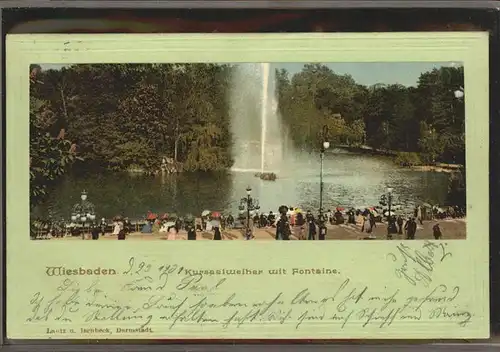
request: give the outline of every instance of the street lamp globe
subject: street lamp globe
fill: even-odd
[[[455,98],[460,99],[464,97],[464,92],[461,90],[457,90],[453,92],[455,93],[454,94]]]
[[[325,150],[329,148],[330,147],[330,143],[328,141],[324,141],[326,142],[323,142],[323,147]]]
[[[250,195],[252,190],[250,186],[248,186],[246,190],[248,196],[249,195]]]

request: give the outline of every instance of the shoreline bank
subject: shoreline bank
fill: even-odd
[[[449,164],[440,164],[438,165],[418,165],[407,167],[410,169],[416,171],[433,172],[437,172],[452,173],[459,172],[461,165]]]
[[[350,152],[362,154],[366,154],[376,156],[382,156],[392,158],[392,161],[397,165],[405,169],[417,171],[430,172],[438,172],[451,173],[458,172],[464,165],[456,164],[439,163],[431,164],[422,164],[418,163],[407,165],[402,165],[402,161],[398,162],[396,159],[404,153],[413,154],[418,157],[418,153],[401,152],[390,150],[377,149],[367,146],[359,146],[357,147],[345,145],[338,145],[333,147],[336,148],[343,149]]]

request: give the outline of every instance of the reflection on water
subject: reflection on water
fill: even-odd
[[[72,205],[79,201],[80,193],[84,188],[89,194],[89,200],[95,204],[98,217],[109,218],[121,213],[133,219],[142,218],[147,211],[200,214],[204,209],[236,212],[241,197],[246,195],[245,189],[249,184],[252,188],[252,195],[258,199],[263,211],[276,210],[281,204],[298,206],[315,211],[319,208],[319,175],[320,169],[319,154],[303,154],[287,170],[279,171],[277,181],[262,181],[251,172],[187,173],[176,175],[147,176],[119,173],[80,175],[68,175],[51,193],[47,202],[33,211],[33,217],[69,217]],[[446,198],[448,177],[447,173],[418,172],[396,167],[389,159],[348,153],[336,153],[325,156],[324,169],[324,209],[336,206],[372,206],[378,204],[380,197],[389,186],[393,188],[395,202],[409,208],[419,202],[443,204]]]

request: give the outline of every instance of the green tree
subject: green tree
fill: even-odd
[[[345,143],[350,139],[354,139],[353,144],[363,140],[364,133],[353,134],[360,122],[353,123],[354,130],[349,127],[352,122],[362,119],[363,113],[362,102],[367,93],[365,88],[357,84],[350,75],[338,75],[325,65],[317,64],[304,65],[303,70],[291,77],[287,71],[279,69],[276,73],[276,80],[279,102],[278,106],[283,119],[291,134],[291,138],[297,148],[316,149],[320,148],[320,143],[323,126],[328,126],[330,143]]]
[[[181,164],[189,162],[188,170],[214,170],[230,166],[232,162],[230,157],[231,137],[229,130],[229,109],[228,94],[232,69],[230,65],[207,64],[91,64],[87,65],[73,65],[61,70],[51,70],[43,73],[44,84],[33,90],[33,97],[47,101],[58,121],[67,131],[67,137],[78,143],[79,154],[84,160],[79,166],[87,168],[92,165],[114,170],[141,169],[149,172],[158,170],[163,157],[175,159]],[[213,124],[221,129],[212,150],[203,153],[215,153],[213,158],[207,154],[206,159],[215,159],[218,163],[209,163],[210,169],[203,160],[198,164],[194,163],[192,145],[186,142],[188,136],[194,131],[203,131],[199,128]]]
[[[465,113],[463,100],[457,99],[454,95],[454,91],[460,88],[464,83],[464,76],[463,67],[442,67],[422,74],[415,90],[414,103],[420,121],[425,122],[428,126],[432,126],[433,130],[439,137],[443,144],[439,154],[435,156],[436,161],[461,164],[465,163]],[[425,153],[426,141],[433,141],[424,134],[421,137],[420,145]]]
[[[365,143],[366,135],[366,131],[365,122],[361,119],[357,119],[348,124],[347,128],[345,130],[345,144],[355,146],[360,146]]]
[[[331,143],[338,143],[354,145],[365,144],[373,148],[406,153],[419,153],[424,161],[465,164],[465,148],[464,107],[463,100],[455,98],[454,91],[463,86],[463,67],[445,67],[422,73],[415,88],[396,84],[391,85],[379,84],[368,87],[357,84],[350,75],[338,75],[325,65],[317,64],[304,65],[301,72],[291,75],[285,70],[277,70],[276,77],[280,112],[287,128],[296,147],[308,149],[318,148],[318,138],[324,125],[329,126]],[[412,154],[412,159],[419,160],[420,156]]]
[[[31,97],[30,102],[30,207],[32,208],[39,204],[44,199],[47,194],[49,187],[60,178],[74,161],[76,157],[71,141],[55,137],[49,132],[54,120],[51,113],[48,109],[46,103]]]
[[[30,158],[29,162],[30,170],[30,208],[33,208],[44,200],[51,185],[58,181],[76,159],[76,145],[64,138],[65,118],[54,106],[50,100],[44,100],[37,96],[42,92],[42,88],[46,86],[45,78],[40,65],[30,65],[30,104],[29,108],[30,130]]]

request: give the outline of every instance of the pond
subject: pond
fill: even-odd
[[[145,176],[141,174],[111,173],[68,175],[52,190],[46,202],[32,211],[32,217],[46,218],[50,215],[53,219],[69,218],[74,204],[80,201],[80,192],[85,189],[88,193],[88,200],[95,204],[97,217],[111,218],[119,214],[134,219],[142,219],[148,211],[184,214],[199,214],[204,210],[231,212],[236,215],[240,199],[246,196],[246,186],[252,187],[252,196],[258,199],[263,212],[274,211],[282,204],[298,206],[305,210],[309,209],[316,213],[319,208],[320,180],[320,159],[318,154],[302,153],[288,169],[277,171],[278,180],[274,181],[264,181],[254,176],[254,172],[183,173],[176,175]],[[388,158],[369,155],[343,152],[339,151],[325,155],[323,172],[324,188],[324,210],[340,206],[372,206],[377,205],[381,195],[387,191],[387,187],[393,188],[394,202],[409,210],[416,204],[423,202],[434,204],[443,204],[446,199],[449,175],[445,173],[415,171],[398,167]]]

